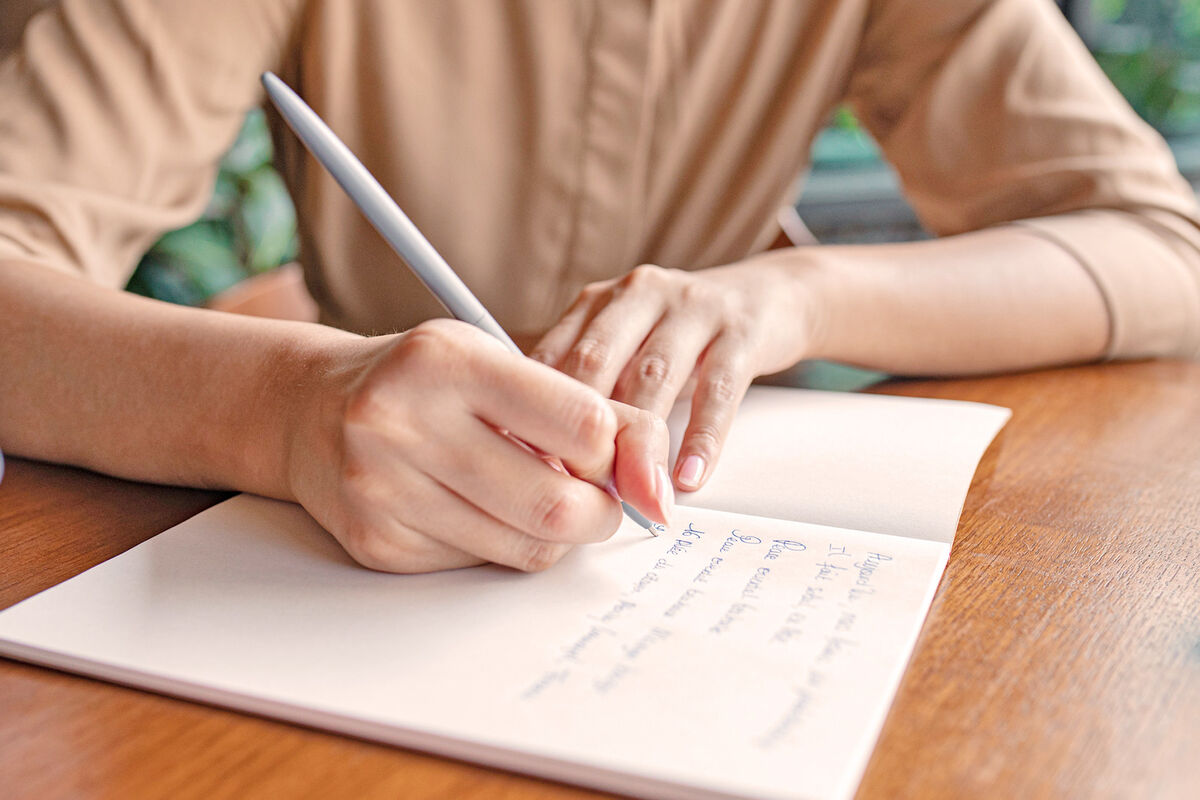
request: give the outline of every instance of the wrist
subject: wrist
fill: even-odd
[[[772,345],[767,348],[767,361],[760,366],[760,375],[788,369],[804,359],[824,358],[828,348],[829,324],[833,286],[822,248],[813,246],[780,249],[753,256],[741,263],[765,276],[761,305],[766,309]]]
[[[308,470],[303,468],[318,459],[330,459],[336,457],[337,443],[330,432],[338,430],[333,420],[339,419],[344,392],[338,390],[346,381],[346,366],[366,341],[362,337],[335,329],[311,324],[304,324],[273,343],[254,396],[249,401],[254,410],[243,446],[246,480],[243,485],[260,494],[294,502],[299,501]]]
[[[800,261],[796,267],[799,299],[797,303],[803,317],[805,349],[802,359],[817,360],[836,360],[838,351],[837,340],[837,320],[844,317],[845,278],[837,266],[836,252],[831,248],[820,246],[796,248]]]

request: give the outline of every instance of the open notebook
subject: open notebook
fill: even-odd
[[[707,488],[683,500],[670,531],[654,539],[629,522],[606,543],[581,547],[545,573],[527,575],[492,566],[424,576],[389,576],[356,567],[330,538],[297,506],[244,495],[225,502],[103,564],[0,613],[0,654],[327,729],[633,795],[652,797],[841,798],[854,793],[948,558],[963,499],[980,456],[1008,416],[1008,410],[977,404],[754,387],[746,399],[715,475]]]

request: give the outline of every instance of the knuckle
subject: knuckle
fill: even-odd
[[[408,331],[392,352],[393,361],[399,369],[405,372],[417,372],[430,375],[437,375],[440,371],[430,368],[446,361],[449,354],[457,349],[454,337],[441,326],[428,321]]]
[[[570,537],[579,516],[579,501],[576,494],[561,486],[554,486],[540,493],[535,500],[532,517],[536,532],[555,540],[566,539]]]
[[[656,432],[660,426],[665,430],[667,425],[660,416],[647,409],[634,406],[629,406],[627,412],[628,418],[625,424],[627,428],[636,428],[646,432]]]
[[[568,372],[576,375],[591,376],[603,372],[610,362],[610,351],[608,346],[602,341],[596,339],[588,338],[580,341],[572,348],[568,365]]]
[[[432,540],[421,534],[402,526],[391,526],[386,530],[367,525],[358,525],[341,541],[346,552],[360,565],[376,571],[403,574],[421,573],[444,568]]]
[[[720,335],[729,341],[740,346],[744,346],[753,340],[753,325],[749,315],[737,309],[731,309],[725,316],[726,321],[721,330]]]
[[[581,400],[575,401],[565,416],[575,433],[577,438],[587,450],[601,449],[614,440],[616,432],[615,414],[607,402],[598,396],[590,393],[583,396]]]
[[[348,525],[344,531],[341,540],[344,548],[351,557],[362,566],[379,571],[393,571],[401,565],[403,551],[395,542],[373,526],[362,522],[355,522]]]
[[[336,495],[338,504],[347,519],[358,520],[351,529],[353,535],[373,535],[376,530],[360,520],[376,519],[398,505],[398,501],[407,500],[407,493],[402,489],[398,492],[393,482],[381,477],[369,459],[350,453],[344,457],[341,465],[340,482]]]
[[[544,571],[556,563],[569,551],[570,546],[531,537],[526,537],[516,561],[516,567],[522,571],[531,573]]]
[[[716,425],[709,423],[699,423],[688,434],[689,441],[694,445],[698,445],[700,449],[710,453],[715,452],[719,447],[721,439],[721,433]]]
[[[574,311],[594,306],[605,296],[611,292],[616,282],[612,280],[587,283],[580,291],[569,310]]]
[[[626,423],[626,429],[635,440],[653,446],[660,444],[666,446],[670,438],[668,425],[663,417],[651,410],[638,408],[630,421]]]
[[[460,325],[451,320],[438,318],[424,321],[408,331],[404,335],[404,343],[410,349],[423,354],[426,350],[432,350],[436,353],[447,346],[453,346],[460,333]]]
[[[643,264],[636,267],[621,278],[621,287],[629,289],[643,289],[660,285],[663,280],[666,271],[657,265]]]
[[[593,298],[603,293],[608,287],[608,281],[599,281],[586,284],[579,293],[580,298]]]
[[[471,360],[480,347],[502,347],[498,341],[472,325],[453,319],[435,318],[422,322],[404,333],[397,354],[401,359],[423,366],[430,366],[434,368],[433,372],[445,371],[445,364]]]
[[[709,375],[705,381],[705,388],[708,399],[721,404],[733,404],[737,399],[740,387],[737,379],[731,372],[723,370]]]
[[[640,359],[636,369],[637,378],[641,383],[656,384],[666,384],[672,376],[671,361],[662,354],[650,353]]]
[[[453,336],[456,332],[464,329],[464,325],[459,321],[446,317],[435,317],[423,321],[414,326],[410,331],[420,331],[425,332],[432,336]]]
[[[648,425],[652,436],[666,442],[669,438],[669,428],[665,419],[658,414],[647,410],[643,412],[649,419]]]

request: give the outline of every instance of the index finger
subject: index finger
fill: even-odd
[[[594,390],[546,365],[513,353],[487,348],[475,353],[475,388],[466,398],[472,412],[483,421],[512,435],[539,450],[562,459],[575,474],[609,474],[614,456],[617,427],[616,417],[607,400]]]

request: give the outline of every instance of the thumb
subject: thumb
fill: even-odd
[[[615,486],[622,499],[650,518],[663,524],[669,524],[674,504],[674,493],[667,466],[669,444],[667,427],[662,418],[648,411],[611,400],[617,419],[617,428],[613,474]]]

